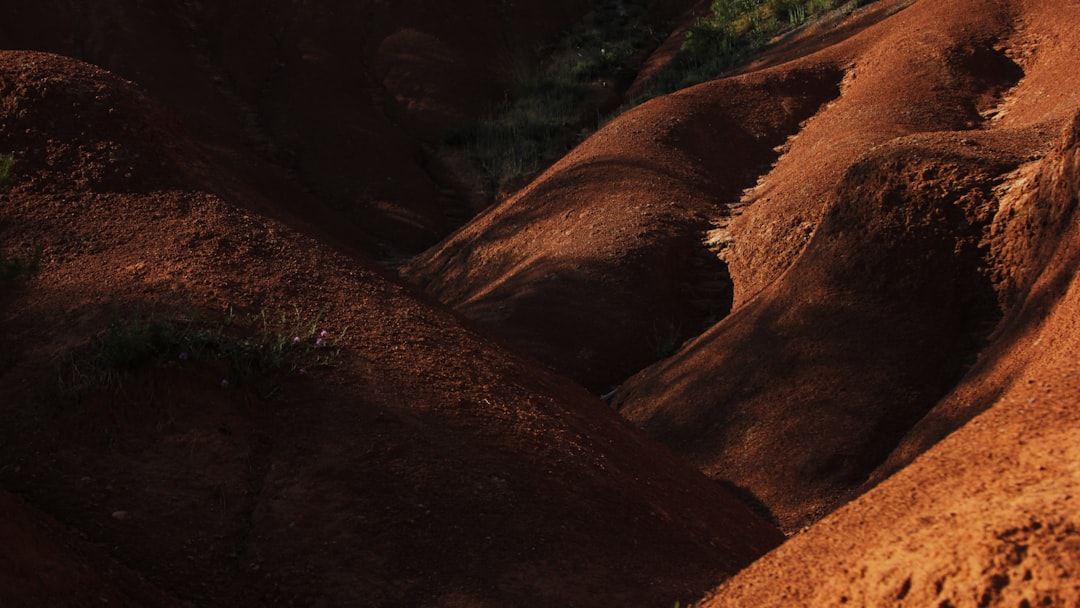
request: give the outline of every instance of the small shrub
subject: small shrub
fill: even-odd
[[[523,90],[519,97],[506,103],[490,116],[453,134],[449,140],[452,144],[463,146],[499,189],[506,187],[519,177],[535,173],[547,162],[559,157],[567,151],[573,130],[574,118],[584,98],[584,91],[570,84],[551,81],[542,81]]]
[[[789,8],[788,11],[788,17],[790,25],[794,27],[802,25],[806,20],[806,7],[797,5]]]
[[[0,154],[0,188],[6,187],[13,180],[14,159],[12,155],[8,154]]]
[[[112,323],[104,334],[98,337],[94,345],[92,357],[95,363],[106,369],[120,371],[132,370],[153,359],[166,356],[176,336],[163,320],[153,317],[143,319],[137,319],[125,322],[117,320]]]
[[[642,50],[653,47],[666,36],[640,26],[646,17],[639,3],[598,0],[594,5],[600,25],[579,27],[546,53],[543,68],[535,68],[536,59],[516,54],[502,70],[511,89],[506,99],[482,119],[449,132],[445,143],[465,150],[490,180],[495,191],[505,191],[562,156],[603,122],[600,108],[587,105],[597,83],[628,83],[633,76],[628,67]],[[765,45],[773,36],[803,24],[810,18],[841,6],[848,12],[873,0],[712,0],[711,15],[692,25],[685,37],[682,48],[664,70],[657,75],[649,91],[623,106],[623,111],[648,99],[719,77]]]
[[[683,46],[666,68],[658,75],[650,92],[633,102],[639,103],[651,97],[668,93],[719,77],[765,45],[773,37],[787,30],[804,24],[809,18],[834,9],[843,4],[843,11],[849,12],[860,6],[868,4],[873,0],[756,0],[712,0],[710,16],[703,18],[691,26],[684,39]]]
[[[503,103],[499,104],[486,116],[472,124],[464,125],[448,134],[447,143],[465,150],[489,178],[496,191],[506,190],[559,158],[597,127],[599,108],[591,103],[598,85],[609,86],[622,82],[628,83],[634,74],[627,68],[635,56],[658,41],[657,33],[639,25],[645,18],[643,5],[612,0],[596,0],[595,9],[600,16],[595,21],[596,25],[584,25],[566,34],[562,40],[538,57],[516,55],[506,62],[503,72],[510,91]]]
[[[64,385],[73,392],[96,388],[121,389],[124,376],[135,370],[157,367],[209,366],[222,371],[222,377],[214,381],[224,388],[237,388],[253,385],[269,394],[275,390],[277,380],[284,376],[306,374],[315,369],[332,365],[340,353],[339,341],[347,334],[344,330],[334,333],[320,327],[320,316],[306,317],[297,309],[291,314],[271,315],[265,311],[241,318],[231,312],[217,320],[205,320],[198,313],[172,318],[137,311],[133,316],[115,318],[104,331],[74,355]]]

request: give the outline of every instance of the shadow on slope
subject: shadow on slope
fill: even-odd
[[[6,549],[0,557],[0,604],[12,608],[33,608],[44,605],[61,607],[72,606],[108,605],[135,608],[177,606],[182,605],[167,598],[132,571],[118,564],[99,548],[93,546],[6,492],[0,490],[0,541]]]
[[[723,490],[625,422],[593,396],[463,328],[454,315],[422,303],[363,258],[346,254],[208,190],[221,178],[210,165],[190,174],[184,150],[193,145],[183,132],[155,128],[157,106],[132,85],[89,65],[52,55],[3,51],[0,55],[0,149],[11,150],[26,175],[82,172],[108,162],[111,147],[65,152],[85,141],[77,119],[8,111],[25,97],[14,93],[61,81],[85,117],[103,117],[87,133],[128,151],[176,144],[177,154],[133,167],[124,190],[76,179],[26,179],[0,192],[0,244],[43,246],[41,271],[3,302],[2,340],[21,356],[0,378],[0,483],[112,553],[173,597],[207,606],[257,606],[293,603],[380,606],[462,606],[658,605],[695,597],[780,542],[780,534]],[[270,396],[223,384],[212,360],[196,366],[150,358],[113,370],[112,381],[68,392],[56,380],[117,315],[141,303],[164,315],[250,313],[316,315],[335,335],[349,328],[338,363],[288,376]],[[117,102],[126,115],[110,114],[101,102]]]
[[[936,438],[947,426],[962,425],[938,443],[926,442],[917,460],[914,451],[895,455],[893,464],[906,465],[868,492],[738,574],[700,603],[702,607],[847,604],[882,606],[920,605],[1043,606],[1073,605],[1080,601],[1076,573],[1080,567],[1080,514],[1075,501],[1080,490],[1077,368],[1078,334],[1075,330],[1080,294],[1076,280],[1080,254],[1080,235],[1072,219],[1076,208],[1078,119],[1074,119],[1060,148],[1046,160],[1017,214],[1029,215],[1010,226],[1007,247],[1037,250],[1031,257],[1011,258],[1020,265],[1008,269],[1024,276],[1018,300],[978,367],[957,391],[979,401],[944,413],[956,417],[922,425],[908,437],[909,444]]]
[[[993,232],[991,251],[995,265],[995,280],[1007,313],[994,334],[990,347],[980,355],[978,364],[963,382],[916,425],[870,480],[870,484],[879,482],[908,464],[916,457],[998,401],[1007,387],[1019,381],[1022,365],[1032,357],[1033,346],[1026,346],[1046,316],[1067,292],[1074,279],[1074,270],[1080,263],[1080,255],[1066,238],[1076,211],[1080,123],[1080,115],[1065,130],[1065,136],[1052,154],[1013,177],[1016,181],[1004,194]]]
[[[508,84],[498,64],[521,53],[530,56],[535,47],[586,11],[587,0],[493,4],[485,1],[459,2],[451,5],[423,0],[301,3],[236,1],[174,3],[163,7],[130,1],[83,5],[55,0],[11,6],[0,26],[0,48],[30,49],[58,53],[91,62],[139,83],[180,116],[186,127],[208,146],[211,157],[257,193],[266,213],[289,214],[370,253],[391,255],[400,250],[415,252],[433,243],[449,230],[439,186],[428,169],[421,141],[435,139],[447,126],[478,116],[504,95]]]
[[[809,69],[757,74],[708,84],[651,102],[620,116],[508,201],[483,214],[443,242],[411,260],[401,273],[433,296],[500,335],[552,367],[601,394],[730,311],[732,287],[725,266],[701,246],[711,218],[728,213],[722,203],[735,200],[778,156],[777,148],[808,117],[839,94],[840,70],[816,65]],[[657,333],[667,334],[660,342],[670,345],[657,349]]]
[[[968,369],[1000,315],[981,243],[993,215],[995,180],[1020,163],[1008,138],[965,139],[953,134],[914,136],[876,149],[849,169],[811,243],[785,278],[670,359],[632,378],[616,396],[616,405],[628,417],[712,475],[749,488],[770,507],[787,530],[797,529],[835,507],[846,492],[859,485],[896,445],[902,435],[944,396]]]

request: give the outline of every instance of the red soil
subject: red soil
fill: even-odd
[[[1075,504],[1080,493],[1078,442],[1080,387],[1076,381],[1080,336],[1076,326],[1080,295],[1076,279],[1080,255],[1080,233],[1073,218],[1080,181],[1080,115],[1069,126],[1057,150],[1040,163],[1041,167],[1018,197],[1010,197],[1010,245],[1023,252],[1022,304],[1003,322],[993,345],[955,392],[906,441],[926,445],[982,408],[982,413],[886,481],[785,544],[725,584],[699,606],[813,606],[847,604],[873,606],[1070,606],[1080,604],[1080,511]],[[910,461],[914,452],[909,449],[897,460]],[[960,399],[972,400],[961,410]]]
[[[1052,58],[1065,51],[1048,44],[1033,53],[1028,32],[1017,25],[1046,16],[1025,4],[958,7],[919,3],[848,41],[796,62],[851,61],[843,93],[827,110],[810,120],[775,167],[743,201],[745,211],[725,228],[726,251],[736,289],[736,312],[677,355],[631,380],[620,393],[622,411],[716,477],[728,480],[755,493],[788,529],[797,529],[850,498],[845,492],[860,485],[896,446],[901,436],[948,395],[993,337],[990,333],[1022,300],[1016,291],[1039,261],[1028,259],[1014,210],[1002,202],[1001,193],[1022,163],[1043,156],[1072,110],[1056,99],[1080,92],[1074,71]],[[933,413],[888,466],[894,471],[991,402],[985,392],[979,402],[947,405],[954,414]],[[1043,113],[1012,112],[1029,93],[1054,99]],[[1014,72],[1008,56],[1022,60],[1024,79],[998,103],[1005,77]],[[1066,21],[1046,22],[1040,32],[1069,32]],[[1049,80],[1057,82],[1061,94],[1028,87]]]
[[[749,491],[789,530],[799,529],[850,498],[914,425],[954,388],[986,345],[991,331],[1016,302],[1015,281],[1006,279],[1027,261],[1006,258],[1009,220],[999,204],[999,189],[1023,163],[1044,155],[1075,107],[1066,102],[1079,91],[1074,71],[1058,60],[1065,48],[1033,49],[1026,23],[1042,14],[1023,3],[949,4],[880,2],[842,22],[813,28],[778,44],[740,74],[659,99],[621,116],[520,193],[406,265],[404,274],[440,299],[594,390],[605,391],[634,369],[666,354],[656,348],[659,329],[675,345],[723,315],[725,294],[706,290],[730,277],[732,314],[673,355],[629,380],[614,398],[621,412],[714,477]],[[1014,111],[1028,89],[1053,101],[1040,113]],[[935,441],[963,421],[956,416],[935,428]],[[698,262],[707,243],[725,264]],[[1039,30],[1069,36],[1065,20]],[[912,438],[908,459],[928,446]]]
[[[840,70],[817,68],[731,78],[656,100],[619,117],[506,202],[486,212],[444,242],[411,260],[401,273],[462,313],[497,331],[545,363],[601,393],[726,314],[732,302],[727,268],[701,242],[718,199],[734,199],[775,157],[774,148],[839,91]]]
[[[47,0],[11,9],[0,27],[0,47],[34,46],[94,60],[126,78],[59,55],[0,51],[0,151],[16,158],[13,184],[0,189],[0,252],[25,258],[43,249],[40,273],[0,289],[0,483],[3,539],[16,557],[0,562],[1,602],[30,606],[70,588],[69,606],[100,596],[121,604],[453,606],[673,605],[711,593],[702,606],[937,605],[1071,605],[1080,602],[1076,360],[1080,236],[1074,218],[1080,184],[1080,11],[1036,0],[881,0],[789,35],[725,78],[657,99],[618,117],[526,187],[404,265],[402,275],[427,293],[406,287],[359,252],[418,249],[445,231],[446,191],[422,144],[500,96],[498,56],[512,62],[585,10],[585,2],[441,5],[427,2],[323,4],[186,3],[158,10],[136,2],[73,10]],[[228,310],[316,315],[343,347],[335,364],[232,388],[222,388],[223,363],[172,361],[101,379],[85,375],[88,348],[115,320],[140,314],[221,316]],[[593,396],[620,384],[611,409]],[[682,2],[654,9],[668,16],[689,8]],[[38,563],[47,575],[17,584]],[[777,522],[783,536],[742,502]]]
[[[16,158],[14,184],[0,193],[0,239],[8,256],[44,249],[40,273],[3,294],[0,483],[87,538],[174,599],[221,606],[305,604],[396,606],[664,604],[697,596],[777,543],[780,535],[732,496],[630,426],[595,398],[464,328],[455,317],[415,298],[360,256],[339,250],[256,211],[270,204],[213,165],[164,110],[132,84],[88,65],[53,55],[0,52],[0,147]],[[217,364],[176,362],[119,374],[119,384],[86,378],[86,344],[104,333],[111,319],[130,317],[140,307],[167,319],[197,311],[212,318],[228,305],[241,312],[317,314],[334,336],[349,328],[338,364],[283,378],[271,398],[254,385],[225,390]],[[37,587],[12,588],[15,603],[33,604]]]

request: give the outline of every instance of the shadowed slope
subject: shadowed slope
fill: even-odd
[[[199,157],[199,149],[156,104],[129,83],[85,64],[52,55],[0,52],[0,150],[10,150],[16,161],[12,185],[0,191],[0,242],[10,255],[42,248],[41,272],[1,293],[0,483],[95,542],[174,597],[207,606],[259,606],[304,603],[377,606],[469,606],[662,605],[694,597],[778,543],[779,534],[721,488],[634,429],[596,399],[569,383],[509,354],[461,326],[453,315],[421,303],[363,259],[346,255],[236,204],[232,196],[213,193],[225,176]],[[315,319],[342,348],[333,364],[236,379],[226,358],[178,352],[165,340],[160,352],[110,369],[96,349],[147,310],[166,323],[213,323],[229,309],[240,340],[274,331],[273,325],[245,325],[248,313]]]
[[[955,384],[998,316],[995,293],[985,273],[979,245],[993,215],[992,189],[997,177],[1015,167],[1025,150],[1011,137],[965,144],[956,136],[919,136],[884,145],[851,167],[832,198],[830,208],[810,245],[782,280],[671,358],[643,372],[621,388],[615,402],[622,412],[713,476],[748,488],[770,507],[783,525],[792,530],[834,506],[845,490],[861,483],[908,429]]]
[[[971,366],[1000,318],[1010,288],[999,277],[1010,272],[990,247],[1001,220],[1000,188],[1022,163],[1046,153],[1054,131],[1044,125],[1060,125],[1067,116],[1046,113],[1038,124],[990,119],[1004,102],[1002,87],[1017,76],[1015,28],[1031,8],[1023,3],[917,3],[825,54],[856,51],[839,99],[808,122],[774,169],[743,201],[745,211],[725,228],[725,251],[736,287],[736,312],[681,352],[627,382],[616,399],[623,412],[714,476],[748,488],[772,510],[785,528],[794,530],[847,500],[846,490],[860,486],[914,424],[952,391]],[[1061,73],[1063,90],[1078,90],[1071,74]],[[812,232],[813,236],[804,251],[799,243]],[[1005,97],[1025,94],[1022,84]],[[1045,49],[1051,54],[1065,51],[1057,45]]]
[[[1044,289],[1042,293],[1032,292],[1032,284],[1049,262],[1068,224],[1075,203],[1070,180],[1061,177],[1070,170],[1070,155],[1076,155],[1068,138],[1046,162],[1030,162],[1008,177],[998,190],[999,209],[987,244],[1005,317],[973,371],[914,428],[870,482],[876,482],[898,469],[994,402],[1002,391],[1003,383],[1025,359],[1012,352],[1015,342],[1028,334],[1032,318],[1045,313],[1046,299],[1060,294],[1067,276],[1061,274],[1055,282],[1059,291]],[[1046,5],[1028,4],[1021,25],[1014,34],[1008,50],[1024,67],[1027,76],[990,112],[991,124],[1003,127],[1031,125],[1053,134],[1047,119],[1080,107],[1080,76],[1070,63],[1080,44],[1073,32],[1079,24],[1077,18],[1068,19]]]
[[[5,549],[0,555],[0,604],[8,608],[36,608],[42,606],[68,607],[104,605],[136,608],[182,605],[167,598],[135,574],[107,557],[104,553],[5,492],[0,491],[0,541]]]
[[[402,274],[461,312],[504,335],[534,356],[601,392],[644,365],[666,355],[763,289],[795,260],[821,219],[824,201],[849,166],[870,147],[906,134],[979,127],[980,112],[1023,73],[993,45],[1013,27],[1008,7],[997,4],[968,12],[927,6],[905,10],[907,2],[883,2],[873,10],[883,14],[900,11],[888,19],[860,17],[865,29],[798,61],[709,83],[647,104],[618,118],[518,195],[411,261]],[[701,247],[702,240],[719,253],[720,263]],[[932,31],[920,29],[919,20],[936,24]],[[801,49],[809,43],[799,38],[790,44]]]
[[[1080,397],[1077,369],[1080,335],[1076,326],[1080,289],[1076,280],[1080,255],[1080,234],[1072,221],[1080,179],[1077,117],[1060,151],[1048,159],[1024,205],[1029,212],[1054,211],[1026,227],[1048,247],[1031,258],[1030,287],[1018,314],[1010,319],[995,348],[985,353],[983,387],[995,389],[990,408],[872,490],[794,538],[729,581],[698,606],[813,606],[847,604],[874,606],[1062,606],[1080,603],[1080,507],[1076,504],[1080,489],[1080,419],[1076,405]]]
[[[999,42],[1012,31],[1015,22],[1010,3],[992,2],[939,3],[877,2],[876,11],[900,10],[896,14],[812,55],[789,63],[787,69],[795,69],[807,62],[825,62],[844,68],[840,97],[812,119],[790,140],[777,164],[737,203],[738,213],[729,221],[718,221],[723,248],[720,256],[729,264],[736,288],[735,306],[739,308],[783,274],[798,257],[827,210],[823,204],[852,164],[874,146],[911,134],[979,129],[983,122],[980,112],[993,105],[995,99],[1024,74],[999,48]],[[796,39],[789,43],[798,49],[808,42]],[[783,55],[783,44],[772,52]]]
[[[708,84],[648,103],[616,119],[511,199],[489,211],[403,268],[403,275],[470,318],[494,330],[550,366],[598,391],[605,391],[641,367],[664,356],[730,311],[732,292],[727,270],[701,243],[709,218],[717,212],[717,201],[734,198],[776,157],[775,147],[836,93],[841,72],[827,67],[812,67],[802,70],[762,73]]]
[[[449,4],[427,0],[297,3],[235,0],[157,5],[128,1],[80,5],[57,0],[12,5],[0,25],[0,48],[29,49],[59,53],[92,62],[139,83],[176,112],[190,130],[209,143],[216,160],[253,185],[275,211],[286,210],[370,252],[418,251],[447,233],[446,202],[439,197],[440,185],[430,176],[421,142],[439,135],[447,126],[477,117],[503,98],[510,85],[506,68],[516,62],[535,62],[534,48],[582,14],[588,3],[582,0],[501,3],[479,0]]]

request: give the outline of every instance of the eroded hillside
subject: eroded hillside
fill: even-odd
[[[130,2],[85,7],[50,1],[14,8],[0,26],[0,49],[0,64],[0,479],[2,605],[131,605],[602,606],[978,605],[1064,605],[1077,602],[1078,551],[1075,291],[1080,120],[1080,9],[1032,0],[876,0],[816,16],[710,81],[653,99],[606,121],[600,115],[649,87],[708,6],[689,2],[471,2],[453,6],[419,1],[402,3],[186,2],[163,8]],[[600,129],[532,180],[527,171],[504,181],[498,197],[460,130],[560,82],[551,75],[560,64],[589,76],[568,94],[577,112],[546,128],[565,147],[594,125]],[[636,40],[611,51],[606,35]]]
[[[15,151],[14,174],[0,195],[7,260],[38,247],[37,271],[18,274],[3,285],[2,484],[81,535],[160,590],[158,597],[211,606],[270,605],[311,602],[366,606],[481,605],[653,604],[697,596],[779,542],[779,533],[723,489],[630,426],[594,396],[464,327],[453,315],[418,299],[369,260],[327,245],[245,205],[258,192],[219,189],[221,180],[232,179],[200,155],[201,146],[136,85],[89,65],[52,54],[0,52],[0,144]],[[4,605],[37,605],[40,584],[3,590]],[[20,536],[5,528],[10,552],[35,552],[38,533]],[[101,571],[102,589],[117,589],[127,572]],[[79,568],[80,561],[65,558],[57,567]],[[14,517],[26,508],[4,502]]]

